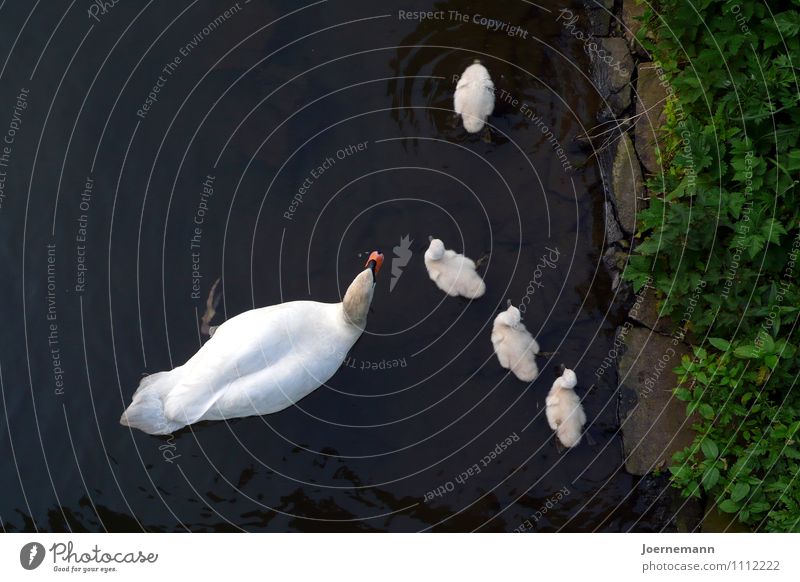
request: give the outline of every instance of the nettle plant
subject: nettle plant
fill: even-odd
[[[798,401],[789,397],[785,388],[793,386],[797,373],[789,373],[781,364],[782,359],[794,359],[798,349],[784,340],[775,341],[764,333],[762,346],[747,344],[734,347],[722,338],[711,338],[709,342],[716,350],[693,347],[694,358],[685,357],[676,371],[681,382],[675,392],[676,397],[687,402],[687,415],[699,419],[693,426],[697,435],[691,446],[675,455],[670,470],[674,484],[688,497],[712,496],[722,512],[733,514],[742,522],[756,528],[774,531],[796,531],[800,517],[800,426]]]
[[[787,4],[800,5],[800,0],[784,3],[782,12],[757,2],[736,4],[703,0],[664,3],[647,11],[639,39],[663,69],[670,84],[665,127],[661,128],[662,175],[649,178],[650,206],[639,214],[637,244],[625,275],[637,291],[649,281],[660,296],[660,309],[683,327],[693,344],[694,358],[685,360],[676,371],[681,380],[675,396],[687,402],[687,413],[699,419],[694,425],[697,435],[693,445],[673,457],[673,483],[687,496],[708,495],[723,512],[730,513],[752,528],[773,531],[800,531],[800,449],[797,444],[799,400],[796,327],[800,310],[800,199],[800,118],[798,74],[800,63],[800,12]],[[691,317],[682,317],[690,303]]]

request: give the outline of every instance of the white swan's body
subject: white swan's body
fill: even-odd
[[[580,442],[584,425],[586,421],[586,416],[578,396],[574,391],[577,381],[575,373],[569,369],[565,369],[562,375],[555,380],[546,399],[546,414],[549,426],[555,431],[560,442],[567,447],[574,447]]]
[[[521,321],[520,311],[515,307],[510,305],[507,310],[499,314],[494,321],[491,339],[495,352],[502,367],[509,370],[521,381],[530,382],[536,379],[538,375],[538,369],[535,358],[539,351],[539,345]]]
[[[451,296],[460,296],[472,299],[480,297],[485,293],[485,283],[476,270],[476,264],[470,259],[452,250],[445,250],[443,242],[439,239],[432,239],[429,247],[424,256],[425,263],[429,276],[441,290]]]
[[[494,85],[486,68],[477,61],[465,70],[458,81],[454,97],[454,111],[462,117],[465,130],[471,133],[476,133],[482,130],[488,117],[493,113],[495,101],[494,92]]]
[[[291,406],[327,381],[339,368],[350,349],[363,332],[374,286],[374,271],[369,267],[358,275],[348,289],[342,303],[330,304],[307,301],[296,301],[248,311],[232,318],[218,327],[197,353],[182,366],[143,378],[131,404],[120,418],[120,423],[151,434],[169,434],[192,423],[207,420],[220,420],[273,413]]]

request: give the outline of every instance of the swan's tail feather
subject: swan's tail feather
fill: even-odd
[[[141,378],[140,383],[135,392],[134,397],[138,394],[143,390],[147,388],[152,386],[156,381],[166,379],[166,376],[170,375],[174,370],[169,371],[158,372],[145,376]]]
[[[133,397],[133,401],[120,418],[120,424],[141,430],[149,434],[158,435],[167,435],[185,426],[185,424],[165,417],[163,400],[174,386],[180,381],[181,375],[178,368],[171,371],[156,373],[143,378]]]

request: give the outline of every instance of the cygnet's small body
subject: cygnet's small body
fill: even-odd
[[[470,65],[462,74],[457,84],[454,97],[454,111],[462,117],[465,130],[470,133],[478,133],[483,129],[487,119],[493,112],[495,103],[494,90],[494,85],[487,69],[476,60],[474,64]]]
[[[563,373],[555,380],[546,399],[546,415],[550,428],[554,430],[561,444],[567,447],[574,447],[580,442],[586,418],[580,399],[574,390],[577,384],[577,378],[573,370],[563,368]]]
[[[476,265],[474,261],[452,250],[446,250],[443,241],[433,238],[424,256],[425,263],[429,276],[441,290],[451,296],[460,296],[470,299],[480,298],[485,292],[485,283],[476,270]]]
[[[538,375],[538,369],[535,358],[539,351],[539,345],[522,322],[519,309],[510,304],[507,309],[499,314],[494,321],[491,339],[495,352],[502,367],[509,370],[521,381],[528,382],[535,380]]]

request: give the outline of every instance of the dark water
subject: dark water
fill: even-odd
[[[619,316],[608,309],[613,293],[600,263],[603,187],[596,167],[574,138],[594,124],[598,101],[582,46],[555,21],[560,2],[402,2],[156,2],[120,1],[104,13],[87,2],[0,2],[0,132],[17,123],[7,161],[0,218],[2,416],[0,420],[0,522],[5,530],[270,530],[512,531],[548,506],[533,528],[540,531],[647,530],[663,527],[651,509],[653,499],[624,470],[616,414],[618,396],[614,377],[594,378],[609,350]],[[373,247],[386,253],[366,333],[332,381],[292,408],[270,416],[198,425],[165,439],[129,431],[117,423],[141,376],[181,364],[201,345],[198,320],[212,282],[222,276],[225,297],[216,321],[257,306],[297,299],[337,301]],[[508,298],[519,304],[527,294],[526,322],[544,350],[559,352],[530,387],[505,374],[495,360],[489,339],[492,318]],[[577,370],[593,442],[559,453],[542,411],[554,364],[562,361]],[[427,278],[421,257],[429,234],[485,263],[486,296],[472,303],[443,296]],[[451,123],[453,78],[478,56],[489,69],[499,91],[490,144]],[[498,19],[527,31],[525,39],[450,17],[449,10]],[[392,249],[408,234],[412,256],[390,292]],[[401,20],[398,10],[444,10],[444,21]],[[308,178],[302,201],[292,212],[292,198]]]

